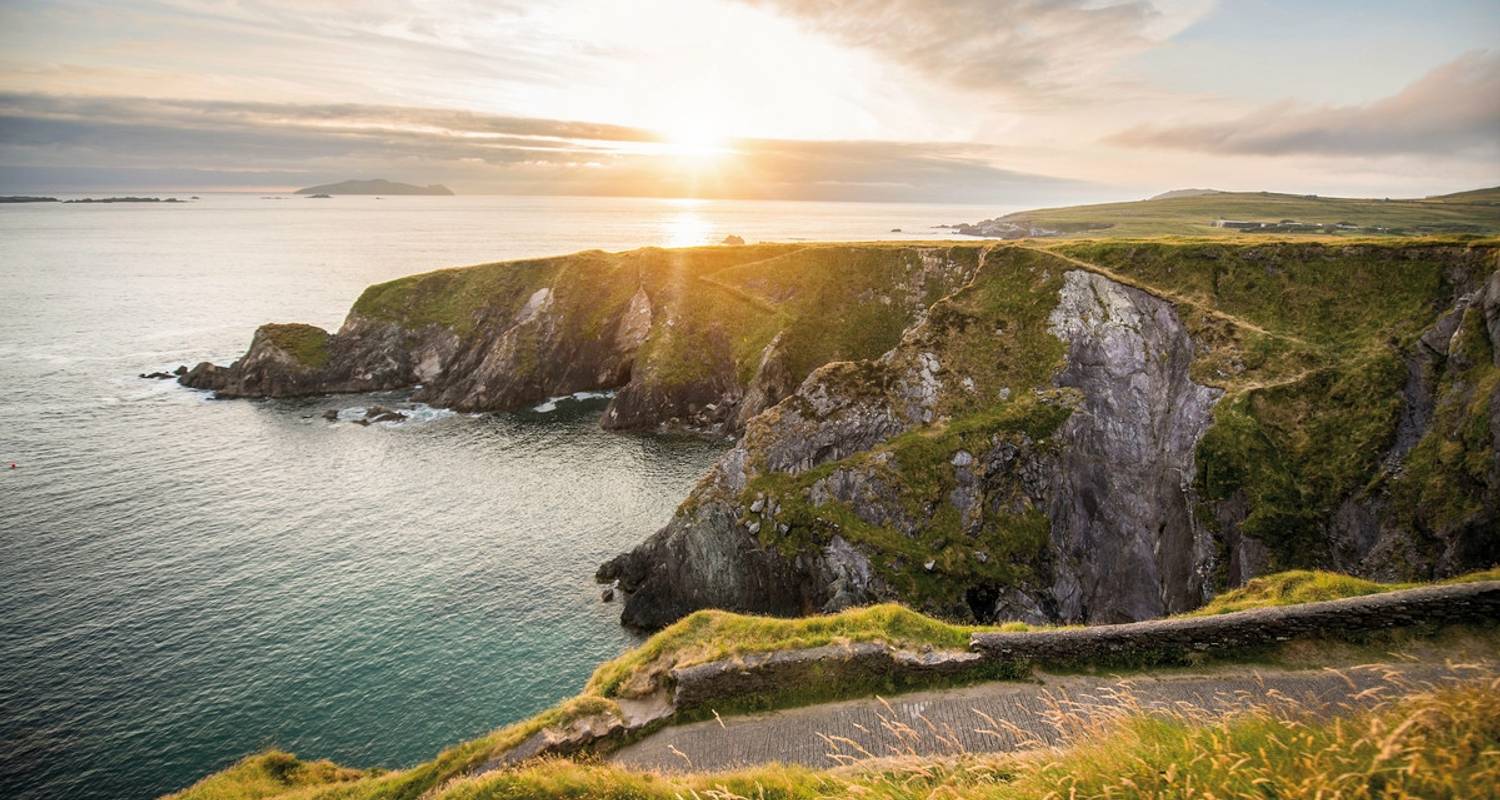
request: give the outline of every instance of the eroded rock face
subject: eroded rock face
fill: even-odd
[[[818,328],[817,281],[790,280],[762,287],[751,278],[743,286],[712,277],[760,255],[772,260],[798,254],[796,246],[758,246],[711,252],[642,250],[621,254],[585,253],[541,263],[502,264],[439,272],[373,287],[375,309],[366,315],[358,303],[339,333],[325,334],[328,358],[312,363],[297,358],[264,332],[289,326],[263,326],[246,355],[227,367],[202,363],[180,382],[227,397],[277,397],[418,387],[417,400],[465,411],[507,411],[581,391],[617,391],[600,421],[610,429],[677,429],[738,433],[750,419],[791,394],[817,363],[787,351],[784,333],[800,325]],[[866,295],[903,324],[923,314],[934,293],[961,284],[973,271],[973,256],[954,257],[949,248],[899,248],[875,253],[888,260],[869,272]],[[754,315],[781,314],[782,328],[763,345],[750,371],[741,341],[754,321],[718,319],[714,314],[725,304],[754,309]],[[694,344],[688,349],[648,358],[651,345],[678,336]],[[474,277],[460,273],[513,268],[519,276]],[[858,348],[862,331],[846,339]],[[467,310],[455,315],[450,302]]]
[[[211,390],[221,397],[286,397],[342,392],[366,392],[406,387],[439,375],[458,348],[458,338],[446,329],[432,325],[416,331],[351,315],[339,332],[331,335],[310,326],[266,325],[257,330],[247,354],[225,368],[204,361],[178,378],[180,384],[193,388]],[[327,357],[312,363],[286,347],[286,337],[278,334],[285,328],[301,328],[301,336],[322,338]]]
[[[998,435],[981,451],[958,450],[946,458],[955,486],[942,500],[956,512],[960,535],[974,537],[985,518],[1045,510],[1053,532],[1046,559],[1032,566],[1047,579],[1023,585],[973,586],[967,600],[975,617],[1045,621],[1116,621],[1142,619],[1195,607],[1203,601],[1216,554],[1214,542],[1192,519],[1193,453],[1220,393],[1190,379],[1193,343],[1170,303],[1089,272],[1068,271],[1049,321],[1051,332],[1068,346],[1054,384],[1078,397],[1071,417],[1046,443],[1022,434]],[[945,371],[943,345],[918,326],[899,347],[872,362],[830,364],[814,373],[791,397],[750,422],[743,440],[697,489],[673,522],[642,546],[604,566],[599,578],[618,581],[629,596],[622,619],[631,626],[653,627],[703,606],[781,614],[840,608],[899,596],[872,562],[877,556],[835,534],[825,546],[788,556],[762,546],[762,525],[777,525],[776,498],[742,496],[754,473],[799,474],[834,461],[841,465],[808,486],[807,501],[816,509],[836,502],[867,524],[915,538],[944,508],[914,508],[892,481],[901,471],[886,452],[850,463],[846,459],[933,422],[947,392],[973,392],[974,381]],[[991,555],[979,549],[972,556],[984,563]]]
[[[1327,528],[1331,567],[1388,581],[1438,578],[1478,566],[1500,562],[1500,380],[1486,379],[1500,363],[1500,273],[1499,269],[1475,286],[1459,293],[1448,310],[1420,336],[1406,359],[1407,375],[1399,424],[1377,481],[1345,498]],[[1465,508],[1450,510],[1425,496],[1439,483],[1467,483],[1460,490],[1474,499]],[[1467,467],[1454,472],[1432,474],[1434,459]]]
[[[739,522],[735,507],[724,501],[707,501],[691,512],[680,513],[670,524],[641,545],[601,566],[596,576],[599,581],[617,581],[626,596],[621,618],[627,626],[646,629],[660,628],[701,607],[792,616],[818,610],[818,589],[803,578],[816,567],[803,557],[788,558],[764,546]]]
[[[1053,466],[1049,508],[1054,577],[1051,591],[1064,621],[1116,622],[1143,619],[1195,608],[1205,600],[1215,552],[1210,538],[1193,518],[1194,450],[1211,421],[1211,409],[1223,392],[1194,383],[1189,374],[1195,347],[1170,303],[1087,271],[1068,271],[1058,304],[1049,318],[1051,330],[1069,345],[1066,364],[1055,383],[1080,390],[1082,402],[1055,437],[1061,446]]]

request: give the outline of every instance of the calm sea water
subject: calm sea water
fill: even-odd
[[[136,373],[238,356],[262,321],[306,321],[334,329],[363,286],[407,274],[458,264],[604,248],[710,243],[732,232],[748,240],[942,238],[932,225],[990,217],[1004,208],[488,197],[268,199],[253,195],[206,195],[185,205],[0,205],[0,797],[134,798],[172,791],[250,751],[272,745],[353,765],[402,767],[430,757],[442,748],[533,713],[578,690],[594,666],[632,644],[590,579],[596,564],[654,531],[727,443],[686,438],[607,434],[596,426],[601,401],[557,403],[554,410],[468,417],[421,408],[411,423],[363,428],[321,420],[324,408],[405,403],[400,394],[291,401],[214,401],[172,383],[140,380]]]

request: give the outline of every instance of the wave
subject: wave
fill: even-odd
[[[571,401],[575,402],[596,399],[613,398],[616,393],[611,391],[581,391],[566,395],[551,398],[532,408],[532,412],[543,413],[549,413],[556,410],[559,402]]]

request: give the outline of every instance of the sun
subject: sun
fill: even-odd
[[[717,158],[731,152],[730,142],[724,132],[709,119],[699,117],[681,119],[663,127],[663,151],[669,155],[700,160]]]

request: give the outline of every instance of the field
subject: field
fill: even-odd
[[[1276,223],[1286,220],[1324,225],[1351,223],[1348,234],[1417,235],[1431,233],[1463,233],[1489,235],[1500,233],[1500,187],[1422,199],[1340,198],[1261,192],[1225,192],[1181,197],[1025,211],[998,218],[998,222],[1058,231],[1066,236],[1109,237],[1135,237],[1169,235],[1208,236],[1244,236],[1238,231],[1212,226],[1219,219]]]

